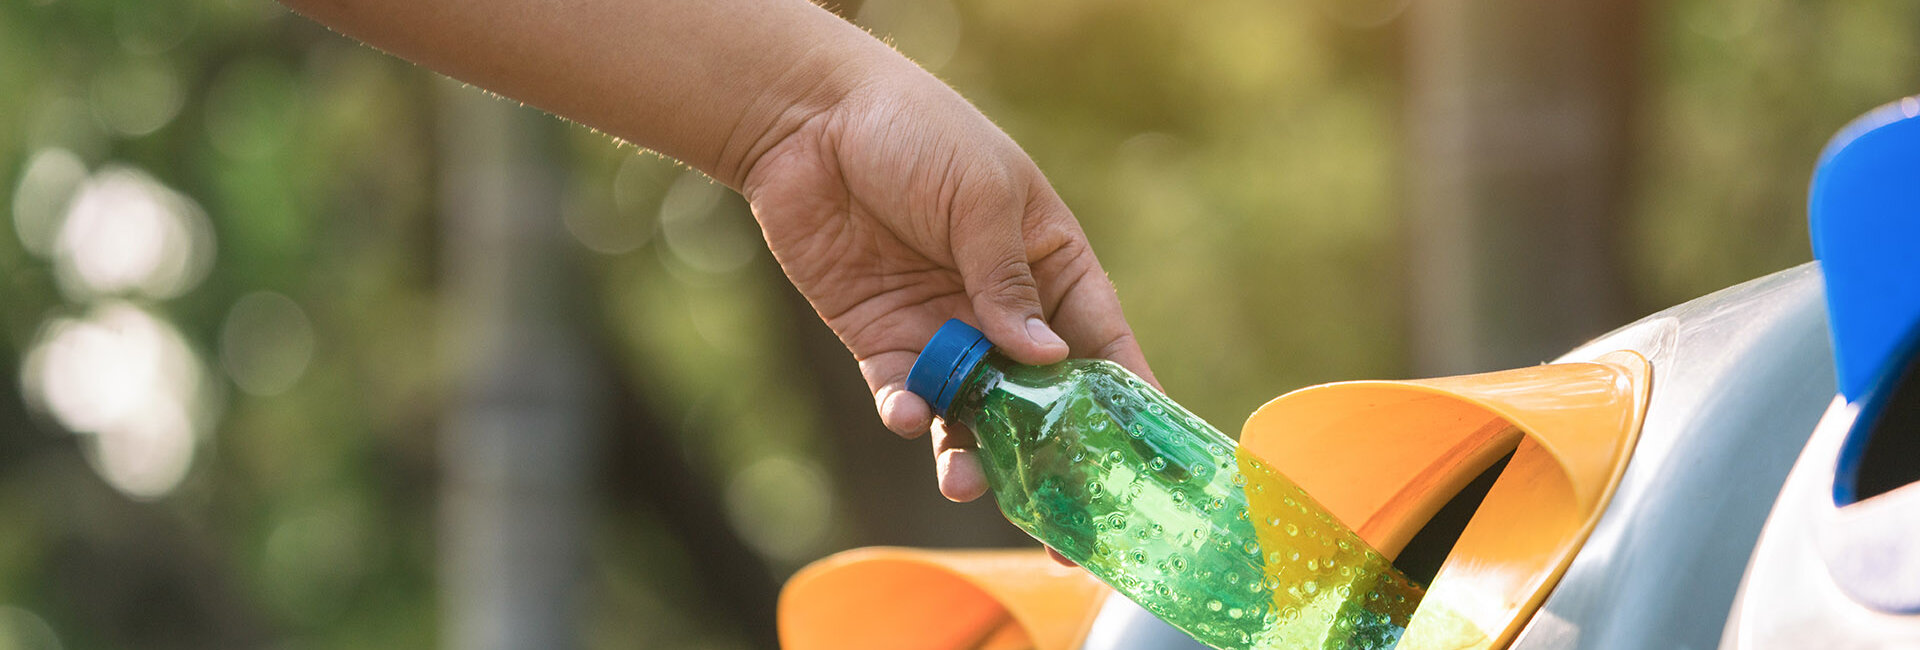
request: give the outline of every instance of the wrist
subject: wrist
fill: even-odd
[[[865,89],[889,83],[885,80],[899,73],[901,64],[918,73],[912,63],[857,28],[836,18],[832,38],[794,58],[767,79],[739,114],[724,139],[713,167],[707,171],[717,180],[736,189],[743,189],[760,158],[811,122],[828,117]]]

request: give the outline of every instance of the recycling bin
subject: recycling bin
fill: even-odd
[[[1920,348],[1920,167],[1920,100],[1909,98],[1868,114],[1842,131],[1826,149],[1815,175],[1809,209],[1816,257],[1824,270],[1839,388],[1781,491],[1751,559],[1739,597],[1726,621],[1722,650],[1920,648]]]
[[[1714,647],[1755,539],[1774,497],[1834,389],[1818,268],[1809,264],[1738,285],[1656,314],[1568,354],[1577,359],[1595,351],[1625,347],[1646,353],[1654,368],[1654,387],[1642,432],[1609,508],[1554,590],[1511,646],[1517,650]]]
[[[1426,604],[1443,603],[1473,620],[1486,635],[1475,647],[1607,648],[1716,644],[1755,537],[1787,472],[1835,389],[1818,268],[1806,265],[1733,287],[1647,317],[1571,351],[1551,364],[1487,374],[1425,380],[1342,382],[1292,391],[1257,410],[1242,429],[1241,444],[1289,476],[1385,554],[1395,555],[1441,505],[1500,458],[1512,455],[1431,584]],[[822,560],[794,577],[783,594],[780,611],[783,644],[790,648],[1045,648],[1099,650],[1200,647],[1078,570],[1055,567],[1040,553],[861,549]],[[1418,647],[1419,613],[1401,647]]]
[[[1823,156],[1813,209],[1817,262],[1774,273],[1656,313],[1584,344],[1549,364],[1486,374],[1421,380],[1341,382],[1292,391],[1256,410],[1241,429],[1240,445],[1298,483],[1378,550],[1392,557],[1465,485],[1507,459],[1438,571],[1399,646],[1514,649],[1920,647],[1920,523],[1920,484],[1855,495],[1857,465],[1893,476],[1920,460],[1911,439],[1920,433],[1920,388],[1899,379],[1911,375],[1920,313],[1920,252],[1920,103],[1909,99],[1849,128]],[[795,575],[781,596],[779,629],[787,648],[1022,648],[1100,650],[1201,647],[1082,572],[1055,566],[1039,551],[949,551],[862,549],[829,557]],[[1479,635],[1431,634],[1440,607],[1471,623]],[[1909,447],[1882,445],[1890,428],[1905,432]]]

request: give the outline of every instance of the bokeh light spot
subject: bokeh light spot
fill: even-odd
[[[17,185],[12,204],[14,229],[25,250],[46,258],[52,255],[57,231],[63,214],[77,189],[86,179],[87,167],[78,156],[63,148],[48,148],[35,153],[28,163]]]
[[[0,650],[58,650],[63,647],[55,632],[45,620],[28,610],[10,606],[0,606]]]
[[[604,254],[622,254],[638,249],[651,239],[665,187],[658,172],[659,167],[668,164],[652,154],[635,154],[624,160],[613,176],[611,210],[604,209],[599,201],[571,201],[563,214],[563,221],[569,232],[582,244],[591,250]]]
[[[154,499],[165,495],[183,480],[191,464],[195,443],[194,426],[185,410],[189,406],[168,400],[152,400],[144,404],[138,417],[112,423],[92,437],[89,459],[99,474],[118,490],[138,499]]]
[[[314,351],[315,341],[313,325],[299,305],[286,296],[271,292],[256,292],[243,297],[235,303],[224,322],[220,335],[220,360],[223,368],[241,390],[250,394],[264,396],[276,395],[290,389],[305,372]]]
[[[122,48],[132,53],[143,55],[157,54],[173,49],[191,35],[199,20],[199,2],[122,2],[113,4],[115,33]]]
[[[266,590],[272,604],[283,613],[298,621],[311,623],[326,620],[352,604],[352,590],[365,576],[370,557],[376,549],[373,532],[368,523],[368,513],[351,500],[332,498],[298,510],[272,527],[265,544],[264,564],[267,574],[273,577]]]
[[[663,238],[674,258],[696,270],[709,273],[726,273],[740,269],[764,247],[756,225],[742,210],[727,209],[738,205],[729,196],[729,190],[713,182],[699,171],[686,171],[676,178],[661,200],[660,216]]]
[[[811,461],[784,456],[771,456],[759,460],[739,471],[728,484],[725,495],[729,518],[737,531],[762,554],[782,562],[800,562],[816,552],[831,528],[832,496],[825,474]]]
[[[137,498],[155,498],[168,492],[186,475],[199,425],[205,419],[203,394],[204,374],[196,355],[171,325],[127,303],[111,302],[100,305],[82,319],[56,319],[46,326],[25,360],[22,385],[29,401],[71,432],[89,435],[89,457],[102,477],[117,489]]]
[[[96,117],[111,129],[127,136],[138,136],[154,132],[169,123],[179,112],[185,101],[185,92],[177,75],[165,65],[157,61],[137,60],[106,71],[95,78],[93,86],[93,106]]]
[[[55,258],[63,289],[73,298],[138,292],[157,299],[176,296],[198,283],[210,268],[213,250],[212,231],[203,212],[191,199],[172,191],[138,170],[109,166],[84,184],[72,200],[55,240]]]

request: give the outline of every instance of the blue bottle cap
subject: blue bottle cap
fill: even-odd
[[[944,416],[954,396],[967,376],[993,346],[983,333],[958,319],[951,319],[942,325],[924,347],[910,371],[907,380],[907,389],[927,401],[936,415]]]

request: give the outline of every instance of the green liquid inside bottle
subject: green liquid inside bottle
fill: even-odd
[[[1223,649],[1268,648],[1386,649],[1397,644],[1424,592],[1292,482],[1238,449],[1236,443],[1115,363],[1078,359],[1043,367],[1020,365],[999,354],[975,350],[969,359],[937,366],[951,369],[943,390],[915,387],[947,419],[967,426],[977,439],[989,485],[1007,518],[1159,617],[1212,646]]]

